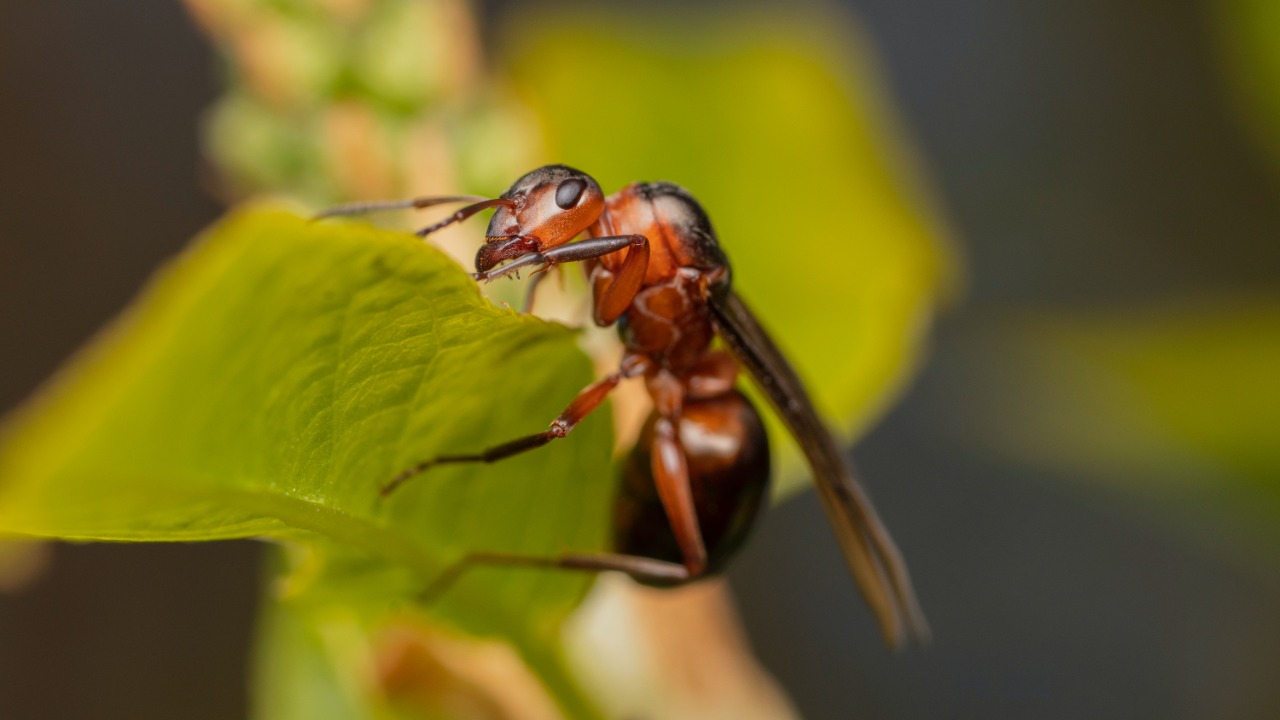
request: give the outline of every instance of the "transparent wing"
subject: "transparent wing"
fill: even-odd
[[[919,606],[905,563],[862,487],[855,478],[836,441],[818,415],[798,376],[747,306],[735,293],[710,301],[714,325],[734,356],[746,367],[784,421],[804,453],[814,475],[814,482],[853,576],[876,617],[888,645],[895,650],[903,645],[907,632],[919,643],[928,640],[928,625]]]

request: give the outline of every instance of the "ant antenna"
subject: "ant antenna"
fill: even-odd
[[[480,196],[461,195],[457,196],[431,197],[416,198],[407,200],[385,201],[368,201],[345,204],[330,208],[315,215],[313,219],[318,220],[334,217],[358,215],[376,212],[407,209],[418,209],[456,202],[472,202],[486,199]]]
[[[417,231],[417,236],[424,237],[449,225],[463,221],[486,209],[499,206],[515,207],[515,201],[507,198],[496,198],[483,200],[460,209],[443,220]]]

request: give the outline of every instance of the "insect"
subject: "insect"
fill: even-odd
[[[769,493],[770,453],[760,414],[736,387],[740,368],[745,367],[798,442],[814,475],[815,484],[850,570],[891,648],[926,639],[929,632],[901,555],[817,412],[798,376],[745,303],[732,291],[730,266],[703,208],[685,189],[670,183],[633,183],[607,197],[591,176],[561,164],[533,169],[496,199],[457,196],[339,206],[323,217],[474,200],[440,222],[418,231],[421,237],[490,208],[496,208],[475,264],[474,278],[485,282],[526,269],[535,272],[534,286],[550,267],[569,262],[583,262],[592,291],[595,322],[601,326],[616,324],[625,350],[618,369],[582,390],[546,430],[472,453],[440,456],[406,468],[381,489],[385,496],[417,474],[444,463],[495,462],[565,437],[624,380],[642,378],[654,408],[625,464],[614,505],[614,552],[536,557],[504,553],[473,553],[438,582],[449,582],[471,564],[497,563],[625,573],[641,583],[664,586],[686,583],[721,571],[745,539]],[[712,344],[719,337],[727,351]]]

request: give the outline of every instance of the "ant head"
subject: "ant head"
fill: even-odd
[[[533,170],[518,180],[500,197],[512,201],[511,205],[500,206],[493,216],[486,234],[489,240],[516,236],[537,238],[542,250],[565,244],[584,231],[598,220],[603,210],[604,195],[596,181],[586,173],[561,165],[549,165]]]

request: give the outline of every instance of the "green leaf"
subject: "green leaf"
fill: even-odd
[[[290,592],[316,602],[350,603],[370,617],[417,594],[433,576],[468,551],[482,549],[542,554],[602,548],[612,481],[608,411],[587,420],[566,440],[493,466],[457,465],[438,468],[383,500],[377,491],[399,468],[441,453],[470,451],[542,429],[593,376],[571,330],[490,305],[460,267],[414,237],[350,223],[313,223],[272,208],[233,213],[161,272],[130,310],[6,425],[0,438],[0,534],[96,540],[185,541],[268,535],[310,546],[314,565],[291,581]],[[544,677],[553,678],[563,702],[576,703],[547,644],[587,587],[583,576],[534,570],[484,569],[467,574],[430,612],[470,632],[508,637]]]
[[[551,157],[591,173],[610,191],[635,180],[669,180],[687,187],[705,207],[733,264],[735,285],[792,358],[822,408],[851,432],[860,432],[880,414],[914,371],[934,309],[956,282],[956,265],[927,201],[912,177],[901,139],[886,119],[886,106],[851,19],[831,15],[828,8],[788,7],[785,12],[748,7],[702,11],[682,8],[678,26],[645,9],[578,5],[519,14],[510,22],[504,46],[516,88],[542,118]]]

